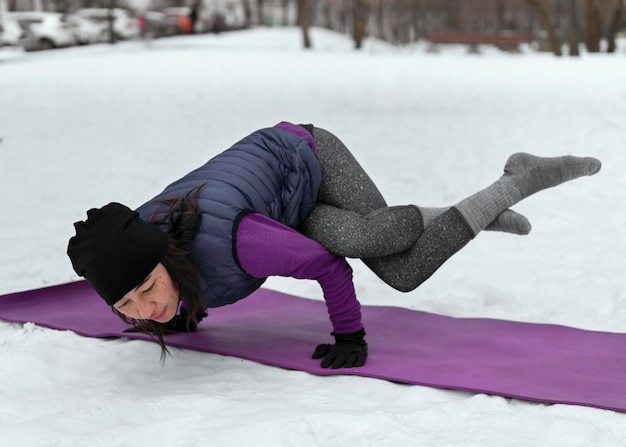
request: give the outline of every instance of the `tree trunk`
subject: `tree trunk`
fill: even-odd
[[[612,18],[607,32],[607,37],[608,45],[607,52],[614,53],[616,49],[616,36],[622,27],[622,23],[624,15],[624,4],[622,0],[616,0],[616,3]]]
[[[303,44],[304,48],[308,49],[312,48],[312,44],[309,33],[309,0],[298,0],[298,21],[302,31],[303,39]]]
[[[70,12],[70,9],[69,0],[57,0],[56,5],[56,9],[55,7],[54,11],[59,12],[66,14]]]
[[[114,30],[114,11],[117,7],[116,2],[116,0],[110,0],[109,4],[108,21],[108,26],[110,42],[111,44],[115,44],[116,40],[116,36]]]
[[[579,56],[579,45],[580,41],[578,25],[577,2],[576,0],[567,0],[568,27],[567,29],[569,52],[569,56]]]
[[[265,5],[265,0],[257,0],[257,9],[259,24],[262,25],[269,25],[266,21],[264,3]]]
[[[282,20],[282,25],[285,26],[289,26],[289,6],[290,0],[282,0],[282,13],[283,17]]]
[[[376,19],[377,37],[382,40],[386,40],[385,23],[384,17],[385,17],[383,5],[383,0],[377,0],[376,16],[375,21]]]
[[[367,8],[364,0],[353,0],[353,36],[355,47],[355,49],[360,49],[362,45],[366,32],[366,24]]]
[[[586,42],[587,50],[592,53],[600,52],[601,24],[600,14],[594,0],[586,0],[586,23],[587,31]]]
[[[553,52],[556,56],[562,56],[561,46],[553,28],[548,15],[542,3],[538,0],[527,0],[528,5],[534,10],[539,17],[542,26],[547,33],[551,48]]]
[[[243,3],[244,15],[245,19],[245,28],[248,28],[252,26],[253,22],[252,7],[250,1],[252,0],[245,0],[241,3]]]
[[[505,29],[505,18],[504,20],[505,9],[504,0],[496,0],[495,9],[495,27],[497,32],[501,31]]]
[[[412,25],[414,42],[420,39],[422,32],[420,28],[420,18],[423,13],[421,9],[420,2],[416,1],[412,3]]]
[[[333,29],[332,24],[330,12],[330,7],[328,2],[324,1],[320,7],[321,8],[320,13],[321,21],[322,22],[317,25],[327,29]]]

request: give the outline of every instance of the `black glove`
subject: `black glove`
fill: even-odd
[[[188,333],[197,331],[197,324],[192,320],[187,326],[187,318],[188,312],[186,308],[181,306],[180,312],[171,320],[166,323],[162,323],[152,322],[135,326],[134,326],[123,331],[126,333],[143,332],[153,332],[152,328],[154,324],[160,326],[164,335],[169,335],[177,333]],[[197,315],[197,321],[200,322],[205,317],[209,315],[206,309],[202,309]]]
[[[312,356],[313,359],[323,358],[320,366],[327,369],[330,365],[331,369],[359,367],[364,365],[368,354],[368,347],[364,337],[366,334],[363,328],[362,330],[347,334],[340,334],[332,333],[336,342],[335,344],[321,344],[317,346]]]

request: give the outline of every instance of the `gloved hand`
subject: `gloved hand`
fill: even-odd
[[[335,344],[321,344],[317,346],[312,356],[313,359],[323,358],[320,366],[327,369],[330,365],[331,369],[359,367],[364,365],[368,354],[368,347],[364,337],[366,334],[363,328],[358,331],[347,334],[340,334],[332,333],[336,342]]]
[[[197,325],[193,320],[187,326],[187,320],[188,310],[183,306],[181,306],[180,311],[174,318],[166,323],[160,323],[152,322],[135,326],[134,326],[123,331],[126,333],[141,332],[152,332],[153,324],[160,325],[164,335],[168,335],[178,333],[182,333],[197,332]],[[209,315],[205,308],[198,313],[197,317],[198,323],[205,317]]]

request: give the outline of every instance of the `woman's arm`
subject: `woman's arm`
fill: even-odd
[[[352,270],[345,259],[330,253],[318,243],[304,236],[293,229],[260,214],[252,213],[243,217],[239,224],[236,236],[236,253],[240,264],[244,271],[253,277],[262,278],[273,276],[278,276],[317,280],[321,286],[335,334],[343,334],[352,333],[363,329],[361,318],[360,305],[356,297],[352,277]]]

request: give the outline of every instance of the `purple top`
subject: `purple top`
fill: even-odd
[[[362,329],[360,305],[357,299],[352,279],[352,270],[345,259],[329,252],[317,242],[308,238],[291,228],[260,214],[252,213],[243,217],[238,228],[236,238],[236,250],[239,263],[246,273],[253,277],[264,278],[271,276],[278,276],[317,280],[321,286],[333,327],[334,332],[346,334]]]

